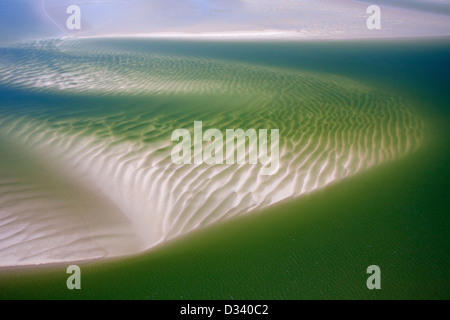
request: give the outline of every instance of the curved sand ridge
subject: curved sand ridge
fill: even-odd
[[[97,259],[112,255],[123,255],[143,249],[143,245],[135,234],[131,225],[121,211],[100,196],[96,196],[63,180],[59,177],[33,162],[23,159],[23,154],[12,151],[5,143],[0,143],[2,152],[0,164],[0,266],[22,265],[68,261],[80,259]],[[20,167],[14,168],[7,162],[20,163]],[[109,245],[114,242],[114,246]]]
[[[18,112],[0,110],[0,136],[14,145],[23,147],[31,159],[38,159],[43,167],[49,167],[54,174],[79,192],[72,197],[62,197],[57,194],[69,186],[55,188],[56,182],[46,189],[33,188],[33,197],[28,196],[30,187],[16,176],[0,177],[1,234],[9,234],[16,230],[14,237],[0,238],[0,265],[43,263],[118,256],[137,253],[198,229],[226,219],[262,209],[281,201],[301,196],[381,164],[398,159],[416,150],[423,140],[423,123],[399,97],[372,89],[343,78],[198,57],[168,56],[127,52],[123,49],[102,48],[82,41],[61,42],[7,50],[27,50],[20,64],[14,64],[10,56],[2,60],[0,83],[48,93],[58,92],[133,95],[144,94],[149,97],[147,104],[117,108],[98,114],[81,107],[54,113],[44,108]],[[274,176],[261,176],[261,165],[174,165],[169,157],[175,144],[169,140],[174,129],[181,128],[192,129],[194,120],[202,120],[205,129],[280,129],[280,168]],[[74,228],[67,228],[74,216],[81,214],[76,206],[83,206],[84,224],[74,224]],[[27,248],[36,238],[41,239],[30,254]],[[23,223],[40,226],[39,231],[22,227]],[[32,240],[27,243],[23,243],[23,235]],[[2,172],[8,167],[7,163],[0,166]],[[82,192],[92,195],[88,200]]]

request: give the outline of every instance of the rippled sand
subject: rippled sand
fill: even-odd
[[[14,110],[11,105],[0,107],[0,141],[9,156],[0,161],[0,266],[77,260],[120,256],[142,252],[159,244],[223,220],[263,209],[279,202],[298,197],[382,164],[399,159],[416,150],[423,141],[423,122],[401,98],[341,77],[188,55],[163,55],[150,52],[128,50],[120,41],[97,45],[95,40],[66,40],[62,41],[45,41],[0,48],[0,85],[40,94],[92,97],[92,112],[67,107],[63,113],[39,108]],[[193,129],[194,120],[202,120],[204,129],[280,129],[280,168],[274,176],[261,175],[261,165],[174,165],[169,157],[175,144],[170,141],[172,131],[178,128]],[[149,103],[137,106],[125,104],[96,113],[95,97],[139,97]],[[26,159],[27,164],[17,165],[16,159]]]

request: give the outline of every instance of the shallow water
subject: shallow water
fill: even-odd
[[[164,245],[140,257],[86,267],[86,287],[79,297],[196,298],[416,297],[443,297],[447,282],[444,271],[448,266],[447,226],[448,182],[446,124],[448,119],[446,67],[450,48],[445,40],[389,42],[215,43],[110,39],[57,42],[2,48],[2,145],[10,156],[1,162],[3,174],[16,165],[17,173],[3,177],[3,211],[8,210],[3,229],[15,224],[21,226],[24,213],[53,222],[51,207],[63,226],[74,226],[62,234],[67,244],[27,257],[27,248],[21,250],[21,261],[32,263],[61,261],[133,254],[157,244]],[[168,159],[171,131],[180,127],[192,128],[194,120],[202,120],[211,128],[280,128],[281,163],[279,173],[263,180],[258,166],[173,168]],[[65,275],[60,268],[16,271],[6,270],[1,273],[2,295],[33,296],[36,283],[52,289]],[[386,269],[386,287],[381,294],[366,292],[365,269],[376,262]],[[53,182],[26,173],[15,159],[26,159],[30,171],[47,169],[55,175]],[[44,224],[37,230],[26,230],[37,239],[55,239],[55,225]],[[23,264],[14,261],[18,248],[7,244],[3,250],[3,265]],[[89,233],[71,220],[81,202]],[[23,232],[6,239],[21,247]],[[49,296],[71,297],[69,292],[51,289]],[[275,203],[295,198],[294,202],[266,209]],[[71,190],[69,199],[54,190]],[[74,234],[81,237],[75,241],[70,239]],[[118,212],[105,219],[109,212]],[[40,280],[41,272],[48,276]]]

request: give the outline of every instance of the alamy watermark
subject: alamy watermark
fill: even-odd
[[[367,8],[366,12],[371,15],[367,20],[367,28],[370,30],[380,30],[381,28],[381,10],[379,6],[375,5],[372,5]]]
[[[66,27],[70,30],[80,30],[81,28],[81,8],[76,5],[72,5],[67,8],[66,12],[70,15],[67,20],[66,23]]]
[[[245,133],[243,129],[227,129],[224,135],[219,129],[209,129],[203,133],[203,121],[194,121],[193,139],[190,131],[186,129],[177,129],[172,133],[171,142],[179,142],[173,149],[171,154],[172,162],[177,165],[186,164],[198,164],[219,165],[223,164],[232,165],[237,163],[241,165],[247,163],[247,153],[248,155],[248,164],[255,165],[259,163],[263,165],[261,172],[262,175],[273,175],[277,173],[279,169],[279,129],[272,129],[270,135],[270,155],[269,153],[269,146],[268,129],[262,129],[258,132],[254,129],[248,129]],[[203,148],[204,142],[208,144]],[[247,140],[248,142],[248,153],[247,150]]]
[[[366,273],[371,275],[370,276],[366,282],[367,288],[370,290],[381,290],[381,270],[379,266],[375,265],[370,265],[367,269]]]
[[[66,285],[69,290],[81,290],[81,270],[79,266],[75,265],[72,265],[67,268],[66,274],[70,274],[66,282]]]

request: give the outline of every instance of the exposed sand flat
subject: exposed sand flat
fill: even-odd
[[[114,207],[118,207],[125,222],[123,229],[114,209],[109,213],[104,203],[91,206],[84,196],[59,197],[59,193],[67,187],[48,181],[49,188],[34,187],[35,178],[24,173],[0,178],[0,227],[6,236],[0,243],[0,266],[109,257],[136,253],[220,221],[259,210],[283,201],[309,193],[379,165],[399,159],[417,149],[423,140],[423,123],[400,98],[343,78],[198,57],[170,56],[131,52],[123,48],[111,49],[83,41],[54,42],[2,49],[0,64],[0,82],[5,85],[43,92],[128,96],[132,95],[182,97],[188,101],[198,96],[210,95],[211,104],[193,109],[188,107],[168,108],[156,105],[88,115],[73,110],[60,117],[44,110],[24,113],[0,110],[0,136],[14,145],[19,145],[29,157],[47,164],[58,177],[81,188],[95,200],[100,193]],[[193,129],[193,120],[203,120],[204,129],[280,129],[280,168],[274,176],[262,176],[262,165],[174,165],[170,157],[173,144],[170,140],[173,129],[182,128]],[[24,236],[28,239],[45,239],[45,244],[36,241],[36,250],[31,254],[23,242]],[[81,222],[73,217],[81,214],[77,207],[79,203],[86,204],[82,211],[90,218]],[[38,230],[21,227],[25,224],[39,226]],[[131,231],[129,246],[122,245]],[[62,231],[66,240],[60,242],[57,237]],[[31,215],[30,210],[41,210]],[[96,239],[94,248],[91,239]]]
[[[280,30],[258,30],[254,31],[250,30],[248,31],[222,32],[198,32],[194,33],[182,32],[158,32],[150,33],[114,34],[83,36],[66,36],[62,37],[63,40],[76,39],[85,39],[126,38],[151,39],[186,39],[191,40],[200,39],[236,40],[241,39],[245,40],[252,39],[258,40],[259,39],[265,39],[274,40],[278,39],[293,40],[310,38],[316,34],[306,31]]]
[[[0,161],[0,266],[28,265],[85,259],[97,259],[109,256],[125,255],[131,252],[135,252],[143,249],[143,245],[135,234],[130,223],[117,207],[101,195],[89,192],[82,188],[59,176],[48,167],[33,158],[23,158],[31,155],[15,145],[10,144],[1,139],[0,144],[2,152]]]

